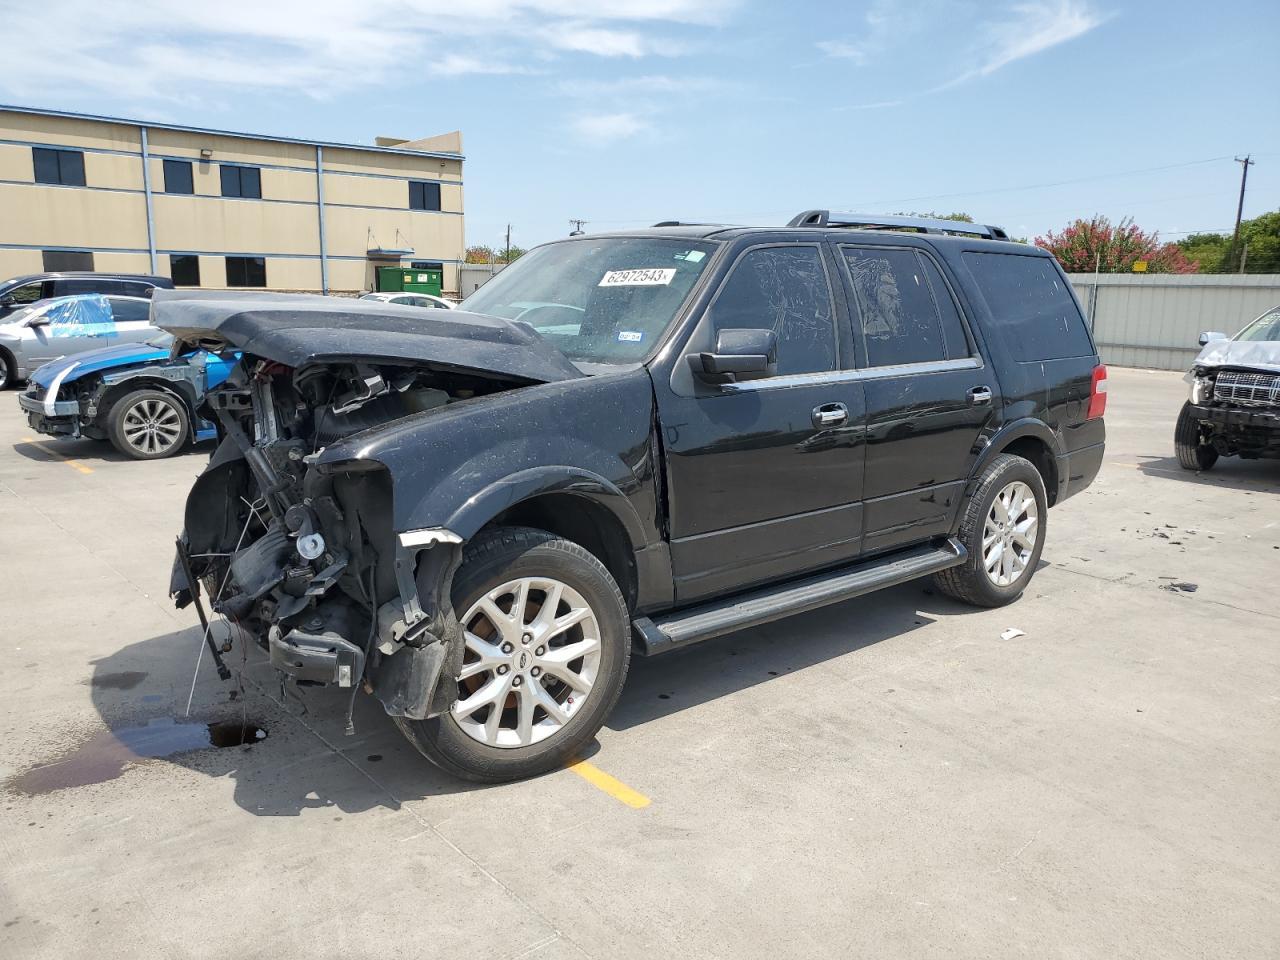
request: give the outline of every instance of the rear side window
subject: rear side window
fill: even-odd
[[[1069,357],[1091,356],[1094,352],[1083,318],[1068,286],[1050,258],[1006,254],[966,252],[963,256],[990,310],[995,331],[1006,340],[1015,359],[1021,361],[1035,361]]]
[[[54,281],[54,296],[78,295],[94,293],[109,294],[118,294],[122,293],[123,282],[103,279],[96,277],[58,279]]]
[[[937,268],[928,257],[913,249],[842,247],[854,289],[868,366],[872,367],[930,362],[968,357],[971,353],[958,309]]]
[[[109,297],[108,301],[110,305],[113,320],[117,322],[148,322],[150,317],[150,304],[145,301],[121,297]]]
[[[831,294],[819,250],[811,246],[761,248],[747,252],[737,263],[722,287],[711,309],[716,332],[726,329],[772,329],[777,337],[778,375],[829,371],[835,367],[836,353]]]

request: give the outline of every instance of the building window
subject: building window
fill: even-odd
[[[45,272],[94,271],[94,254],[90,251],[68,251],[42,250],[43,268]]]
[[[32,147],[35,182],[40,183],[73,186],[85,186],[84,154],[80,151]]]
[[[172,254],[170,258],[170,275],[176,287],[200,287],[199,257],[195,255],[182,255]],[[228,262],[228,277],[230,277],[231,268]]]
[[[194,193],[192,166],[191,162],[165,159],[163,163],[164,181],[164,192],[171,194],[185,194],[189,195]]]
[[[265,259],[261,257],[233,257],[229,256],[225,258],[226,264],[226,286],[231,287],[267,287]]]
[[[441,201],[440,184],[432,182],[409,181],[409,208],[416,210],[441,211]]]
[[[221,193],[223,197],[261,199],[260,169],[253,167],[248,167],[220,164],[221,184]]]

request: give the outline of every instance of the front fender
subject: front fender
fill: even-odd
[[[470,497],[453,512],[443,526],[468,540],[488,522],[511,506],[538,495],[550,493],[569,493],[595,502],[606,508],[622,523],[632,543],[638,549],[647,543],[645,529],[632,503],[617,485],[596,473],[579,468],[560,465],[549,465],[524,470],[491,483]]]

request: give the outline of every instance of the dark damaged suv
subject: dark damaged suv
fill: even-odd
[[[1106,376],[1074,296],[1055,259],[992,228],[942,221],[835,217],[810,210],[783,229],[664,224],[649,230],[557,241],[529,252],[451,313],[326,298],[157,293],[154,320],[177,337],[176,350],[244,351],[236,372],[205,402],[223,440],[189,496],[173,589],[181,606],[200,596],[266,648],[276,669],[302,684],[371,691],[423,755],[454,775],[493,782],[536,774],[568,761],[593,737],[619,696],[631,654],[652,655],[931,574],[945,593],[983,607],[1012,602],[1030,583],[1044,544],[1047,509],[1089,485],[1103,457]]]

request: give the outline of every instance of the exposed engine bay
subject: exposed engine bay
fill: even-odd
[[[364,431],[515,386],[508,380],[412,362],[312,363],[297,369],[247,354],[225,384],[207,395],[203,412],[217,424],[221,443],[190,494],[172,590],[180,606],[198,599],[201,587],[213,612],[225,617],[269,652],[273,667],[299,684],[347,688],[375,693],[391,715],[420,719],[444,712],[454,699],[463,649],[449,599],[450,582],[462,554],[459,539],[445,532],[408,538],[393,533],[391,480],[386,469],[375,461],[315,462],[325,447]]]

